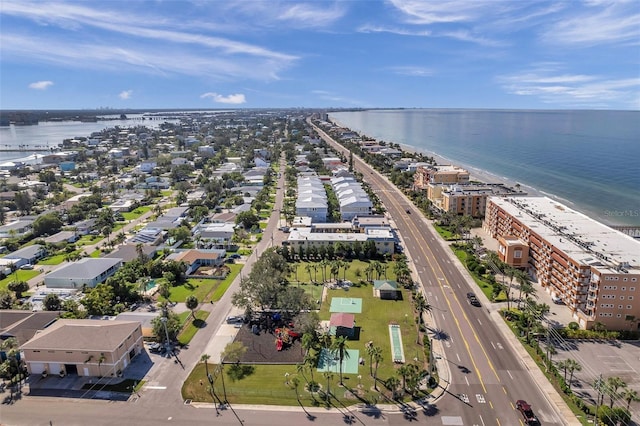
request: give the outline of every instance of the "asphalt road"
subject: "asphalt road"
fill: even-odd
[[[474,307],[467,302],[466,293],[472,290],[484,304],[488,306],[488,301],[474,283],[469,283],[458,261],[422,214],[394,185],[359,158],[354,156],[354,168],[363,174],[382,202],[403,240],[406,253],[429,302],[433,306],[432,315],[437,328],[437,335],[443,339],[445,354],[439,354],[450,364],[450,382],[447,388],[447,395],[438,402],[438,410],[453,424],[476,425],[514,425],[522,423],[521,416],[515,409],[515,400],[524,399],[531,404],[542,423],[546,425],[564,424],[563,420],[532,378],[517,354],[512,349],[490,317],[490,312],[484,307]],[[321,137],[348,157],[348,151],[334,141],[320,129],[315,127]]]

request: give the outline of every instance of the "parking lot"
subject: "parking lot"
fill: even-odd
[[[575,393],[591,403],[595,403],[597,393],[593,388],[594,381],[601,375],[603,379],[616,376],[621,378],[629,387],[640,393],[640,342],[636,341],[631,342],[615,341],[591,341],[587,340],[579,341],[566,341],[561,347],[557,347],[558,352],[553,358],[556,363],[561,360],[572,359],[580,363],[582,370],[574,373],[572,388]],[[631,403],[631,412],[639,413],[634,417],[636,421],[640,420],[640,402]],[[615,404],[626,408],[626,402],[621,400]],[[609,397],[604,400],[609,404]]]

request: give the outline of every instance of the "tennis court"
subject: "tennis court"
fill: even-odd
[[[341,312],[342,313],[362,313],[362,298],[351,298],[333,297],[331,301],[330,310],[331,313]]]
[[[326,349],[322,349],[318,363],[317,370],[319,372],[328,372],[339,373],[339,358],[337,353]],[[342,362],[342,370],[343,374],[357,374],[358,372],[359,350],[347,349],[345,356]]]

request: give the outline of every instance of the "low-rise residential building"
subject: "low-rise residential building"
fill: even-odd
[[[32,374],[46,374],[106,377],[113,377],[120,376],[136,355],[143,351],[143,339],[141,327],[141,323],[136,321],[114,321],[70,319],[60,319],[48,327],[37,333],[27,342],[21,346],[28,372]]]
[[[45,247],[41,245],[37,244],[30,245],[23,248],[15,251],[4,256],[4,259],[11,260],[14,266],[14,267],[18,268],[24,265],[30,264],[33,265],[37,263],[41,259],[45,257],[47,253]]]
[[[91,258],[85,258],[76,262],[70,263],[46,275],[44,281],[47,288],[59,288],[80,289],[85,286],[91,288],[104,281],[115,273],[122,265],[122,259],[118,258],[101,258],[97,259]]]
[[[235,224],[231,223],[205,223],[195,227],[193,231],[194,239],[220,247],[224,248],[230,246],[235,232]]]
[[[184,262],[188,265],[186,273],[188,275],[192,275],[201,267],[209,266],[210,267],[215,267],[223,265],[226,251],[222,249],[189,249],[185,250],[179,250],[169,255],[165,260],[173,260],[179,262]]]
[[[0,226],[0,238],[10,238],[23,235],[31,231],[34,220],[21,218],[21,219],[16,220]]]
[[[508,198],[492,197],[488,202],[483,228],[499,241],[499,255],[502,260],[516,266],[524,267],[553,298],[563,301],[570,310],[575,320],[582,328],[590,328],[599,323],[612,330],[638,330],[640,322],[640,241],[602,224],[547,197],[512,197]]]
[[[392,230],[376,229],[366,229],[365,232],[313,232],[313,227],[309,228],[298,228],[292,229],[286,242],[289,247],[296,252],[302,247],[306,250],[312,247],[320,248],[322,246],[326,247],[339,243],[353,247],[357,242],[363,246],[370,240],[374,243],[379,254],[392,254],[395,249],[395,243],[396,239]]]

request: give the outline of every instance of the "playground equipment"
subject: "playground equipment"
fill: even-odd
[[[275,328],[275,334],[277,338],[276,341],[276,348],[278,351],[282,350],[284,345],[289,345],[293,343],[297,339],[301,338],[301,334],[292,330],[288,328],[284,327],[284,328]]]

